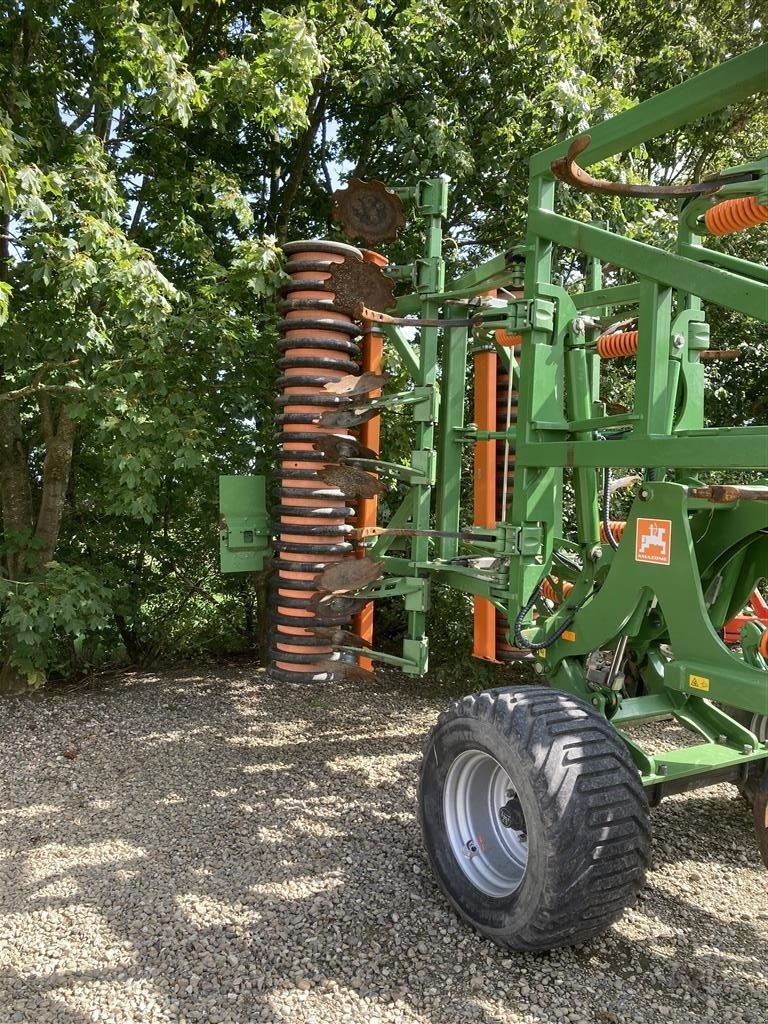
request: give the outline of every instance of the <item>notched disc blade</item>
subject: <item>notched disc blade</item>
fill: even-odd
[[[318,591],[328,594],[341,594],[362,589],[381,577],[384,571],[383,567],[380,563],[368,558],[357,559],[347,558],[329,565],[320,575],[317,580]]]
[[[355,439],[336,435],[327,435],[313,444],[315,450],[322,453],[329,462],[334,463],[340,462],[344,459],[351,458],[378,459],[378,454]]]
[[[339,661],[322,661],[313,664],[313,670],[326,671],[333,673],[335,677],[347,681],[375,682],[379,680],[374,672],[363,668],[354,663]]]
[[[331,265],[329,278],[325,282],[324,288],[334,293],[334,307],[354,318],[360,305],[381,313],[394,306],[394,281],[383,273],[381,268],[372,263],[356,260],[348,260]]]
[[[350,408],[348,409],[331,409],[321,415],[315,422],[322,427],[350,427],[362,424],[380,414],[379,408],[364,409],[360,411]]]
[[[405,224],[405,217],[402,203],[397,195],[388,189],[382,182],[375,180],[365,181],[352,177],[346,189],[341,189],[334,192],[334,203],[333,216],[342,226],[346,235],[353,239],[360,239],[371,245],[386,241],[394,241]]]
[[[345,496],[371,498],[385,492],[386,488],[381,482],[363,470],[358,468],[344,465],[332,465],[325,468],[319,472],[320,479],[334,487],[340,489]]]
[[[323,389],[333,394],[344,395],[351,395],[366,394],[374,390],[379,389],[391,379],[389,375],[367,371],[360,375],[349,374],[336,381],[332,381],[324,385]]]

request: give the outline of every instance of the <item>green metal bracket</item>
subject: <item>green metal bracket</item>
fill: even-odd
[[[271,533],[266,509],[265,476],[245,476],[225,475],[219,477],[220,545],[220,559],[221,571],[225,573],[244,572],[258,572],[263,569],[265,560],[270,557],[272,548]]]

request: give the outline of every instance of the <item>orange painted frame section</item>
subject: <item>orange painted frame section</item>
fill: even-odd
[[[474,496],[474,525],[484,527],[495,527],[496,521],[496,440],[476,441],[474,448],[473,492]],[[497,387],[497,356],[495,351],[474,353],[475,380],[474,385],[474,420],[479,430],[495,431],[497,427],[496,421]],[[473,597],[473,657],[496,662],[496,611],[493,605],[484,598]]]
[[[363,324],[364,329],[361,344],[361,372],[381,373],[383,350],[383,337],[372,330],[373,324],[367,320]],[[369,600],[360,612],[353,617],[352,624],[353,631],[366,642],[372,645],[374,629],[374,602]],[[380,417],[377,416],[360,425],[360,440],[363,445],[380,455]],[[375,497],[359,499],[356,521],[357,527],[376,526],[378,499]],[[363,250],[363,259],[380,267],[386,267],[389,261],[384,255],[368,250]],[[361,656],[358,660],[361,667],[370,670],[374,667],[371,660]],[[378,389],[370,393],[370,397],[378,397],[382,392]],[[358,557],[364,557],[365,553],[364,549],[358,547]]]

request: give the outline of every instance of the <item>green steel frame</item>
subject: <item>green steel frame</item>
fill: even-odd
[[[497,556],[494,571],[458,564],[459,540],[381,536],[369,546],[371,555],[383,562],[388,575],[363,593],[372,598],[402,595],[409,619],[401,658],[374,652],[372,657],[420,674],[428,668],[426,621],[432,585],[441,583],[489,600],[536,645],[567,627],[561,637],[537,652],[534,667],[554,685],[585,698],[610,718],[625,740],[646,786],[704,782],[768,757],[768,746],[720,705],[768,716],[768,666],[759,652],[759,628],[745,625],[739,651],[725,646],[718,633],[768,571],[768,504],[753,495],[767,495],[768,427],[710,428],[704,427],[704,369],[699,355],[710,346],[703,301],[768,323],[768,271],[708,248],[694,230],[708,200],[695,199],[681,208],[677,250],[670,252],[558,214],[551,162],[567,153],[568,139],[531,159],[527,240],[446,285],[442,227],[448,201],[448,183],[439,177],[397,192],[423,217],[426,242],[423,259],[391,271],[399,280],[412,280],[413,290],[398,300],[397,314],[433,318],[489,289],[524,286],[524,298],[510,300],[470,336],[467,327],[421,328],[415,343],[402,328],[381,328],[413,380],[410,390],[381,404],[408,403],[414,420],[414,445],[408,465],[397,472],[409,490],[387,525],[455,533],[460,528],[463,446],[491,438],[507,441],[517,457],[514,493],[504,520],[465,550]],[[765,89],[768,47],[760,47],[593,128],[585,163],[596,163]],[[464,421],[470,344],[492,346],[510,367],[519,396],[517,429],[484,433]],[[637,315],[639,328],[634,409],[609,416],[600,400],[600,362],[595,350],[598,328],[616,310],[619,318]],[[637,466],[643,476],[618,550],[600,541],[599,470]],[[623,731],[626,725],[671,715],[702,742],[653,756]],[[615,652],[624,643],[643,692],[639,697],[595,680],[588,663],[593,652]],[[690,495],[711,470],[750,470],[755,478],[752,499],[714,502]],[[552,281],[554,246],[583,254],[588,265],[587,290],[572,294]],[[638,561],[641,521],[662,522],[669,548],[668,561]],[[530,600],[543,580],[553,575],[574,585],[558,606]],[[521,363],[494,341],[494,328],[523,335]],[[768,199],[768,157],[749,165],[757,177],[745,191]],[[566,471],[575,493],[575,524],[563,525],[563,505]],[[601,269],[608,262],[631,282],[605,287]],[[724,188],[718,196],[745,194],[744,184]]]

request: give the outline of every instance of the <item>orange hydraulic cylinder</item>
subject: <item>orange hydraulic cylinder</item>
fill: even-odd
[[[496,440],[477,441],[474,447],[474,525],[492,528],[496,523]],[[478,430],[496,431],[496,421],[497,389],[497,357],[495,351],[474,353],[475,380],[474,417]],[[494,606],[484,598],[473,597],[473,655],[478,658],[496,662],[496,612]]]
[[[373,332],[371,323],[366,320],[363,324],[363,336],[361,342],[361,366],[362,372],[380,373],[382,368],[383,344],[382,336]],[[369,601],[360,612],[353,617],[352,626],[354,633],[369,644],[373,644],[374,616],[374,601]],[[380,417],[376,416],[361,425],[360,430],[360,440],[362,445],[380,454]],[[357,527],[375,526],[377,522],[377,510],[378,500],[376,496],[369,498],[359,498],[356,522]],[[384,268],[388,264],[388,259],[381,254],[368,250],[363,250],[363,260]],[[361,656],[358,660],[361,667],[371,670],[374,666],[370,659]],[[381,393],[380,389],[371,392],[370,397],[378,397]],[[365,551],[362,547],[358,549],[358,557],[364,557]]]

